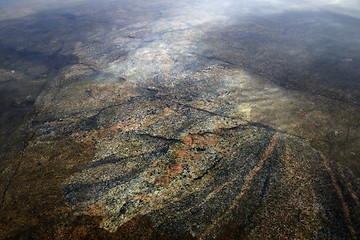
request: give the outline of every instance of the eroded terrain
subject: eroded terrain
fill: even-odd
[[[0,11],[0,102],[1,112],[0,239],[239,239],[360,239],[360,146],[360,76],[359,19],[336,12],[304,9],[276,10],[264,4],[228,1],[152,1],[123,1],[68,1],[54,9],[43,3],[38,6],[22,8],[11,5],[8,11]]]

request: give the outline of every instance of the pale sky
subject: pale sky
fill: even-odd
[[[225,11],[230,10],[234,13],[234,6],[239,8],[239,14],[250,14],[255,12],[258,14],[274,14],[289,11],[327,11],[334,12],[358,18],[360,18],[360,0],[277,0],[198,0],[176,0],[176,2],[186,2],[190,5],[194,3],[199,7],[205,8],[211,12],[215,13],[226,14]],[[0,20],[5,19],[17,18],[43,11],[56,9],[60,9],[63,7],[68,7],[74,4],[90,2],[95,0],[0,0]],[[118,2],[122,4],[123,0],[101,0],[104,2]],[[153,1],[157,2],[166,0],[133,0],[136,1],[144,1],[149,2]],[[168,0],[170,2],[173,0]]]

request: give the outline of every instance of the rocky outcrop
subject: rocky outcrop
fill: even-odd
[[[176,1],[111,0],[107,1],[80,1],[68,8],[29,15],[25,12],[19,13],[22,18],[1,20],[0,37],[0,239],[360,239],[360,166],[358,162],[360,153],[360,116],[357,62],[360,51],[357,42],[359,20],[326,12],[273,12],[273,7],[262,6],[262,12],[253,1]],[[0,20],[9,15],[0,12]],[[322,39],[329,41],[330,45],[323,44]]]
[[[166,126],[167,122],[177,118],[180,131],[176,131],[176,125],[171,129],[173,137],[149,134],[141,131],[140,120],[130,119],[118,123],[103,130],[105,137],[99,142],[107,142],[108,156],[94,161],[81,172],[70,177],[64,184],[64,193],[68,202],[77,213],[101,218],[101,227],[113,232],[133,218],[141,216],[149,217],[156,228],[167,235],[174,236],[188,235],[195,238],[208,239],[225,234],[229,225],[241,232],[240,238],[286,238],[290,237],[305,238],[359,238],[359,182],[346,170],[329,161],[318,151],[311,147],[308,141],[261,125],[245,122],[240,123],[228,118],[216,116],[208,116],[195,125],[183,128],[180,117],[187,112],[182,108],[159,106],[155,101],[152,105],[162,110],[163,114],[148,112],[146,106],[138,109],[148,113],[143,114],[141,122],[145,127]],[[113,113],[112,119],[121,119],[123,112],[116,109]],[[195,111],[187,116],[200,117],[203,113]]]

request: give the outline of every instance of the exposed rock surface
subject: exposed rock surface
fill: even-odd
[[[18,19],[10,18],[0,12],[0,104],[1,108],[0,203],[0,239],[292,239],[360,239],[360,138],[359,71],[358,67],[360,50],[357,43],[359,19],[334,14],[305,12],[252,14],[258,6],[243,2],[219,1],[207,4],[203,1],[124,1],[92,1],[85,4],[79,1],[61,9],[45,11],[29,15],[17,9]],[[322,45],[325,38],[330,45]]]
[[[77,213],[101,217],[101,227],[114,232],[123,224],[139,215],[148,216],[157,228],[173,237],[185,235],[206,239],[215,237],[222,231],[226,235],[225,225],[230,225],[240,231],[238,238],[286,238],[290,237],[305,238],[330,238],[335,237],[356,238],[360,218],[358,192],[359,181],[355,180],[351,174],[331,163],[306,141],[265,127],[246,123],[239,124],[225,118],[208,116],[201,124],[205,126],[214,125],[220,126],[211,130],[202,128],[186,129],[176,138],[167,138],[146,133],[117,133],[113,132],[106,136],[106,146],[116,146],[108,157],[93,162],[83,171],[67,180],[64,186],[65,197]],[[139,149],[128,154],[129,149]],[[167,118],[175,117],[168,114]]]

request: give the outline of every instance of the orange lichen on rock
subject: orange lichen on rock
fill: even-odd
[[[171,164],[167,167],[166,171],[167,175],[171,176],[169,177],[174,177],[182,173],[184,168],[187,164],[182,162],[183,163],[176,163],[178,162]]]
[[[182,159],[191,159],[191,152],[187,150],[178,149],[180,150],[176,150],[176,154],[177,158]]]
[[[170,177],[166,176],[161,176],[163,177],[157,177],[155,180],[155,185],[163,187],[168,187],[169,185],[172,180]]]
[[[207,144],[210,146],[215,146],[217,144],[218,140],[217,138],[213,137],[208,137],[207,140]]]
[[[184,170],[188,165],[188,163],[184,162],[180,161],[182,162],[173,162],[167,165],[165,169],[162,172],[161,170],[162,176],[156,177],[155,180],[155,185],[157,185],[163,187],[168,187],[171,182],[178,176],[182,174],[183,174]]]
[[[196,154],[193,155],[193,159],[197,161],[201,160],[203,155],[201,154],[196,153]]]
[[[217,137],[211,135],[211,136],[196,134],[188,133],[190,134],[186,136],[182,139],[185,144],[189,147],[191,148],[198,147],[204,147],[208,146],[213,147],[217,144],[218,140]]]
[[[124,121],[121,121],[109,128],[114,131],[116,131],[121,130],[125,132],[133,130],[139,127],[140,125],[139,121],[136,121],[136,119],[132,118],[129,119]]]
[[[188,146],[192,146],[193,142],[192,137],[189,135],[186,136],[182,139],[184,143],[188,145]]]

